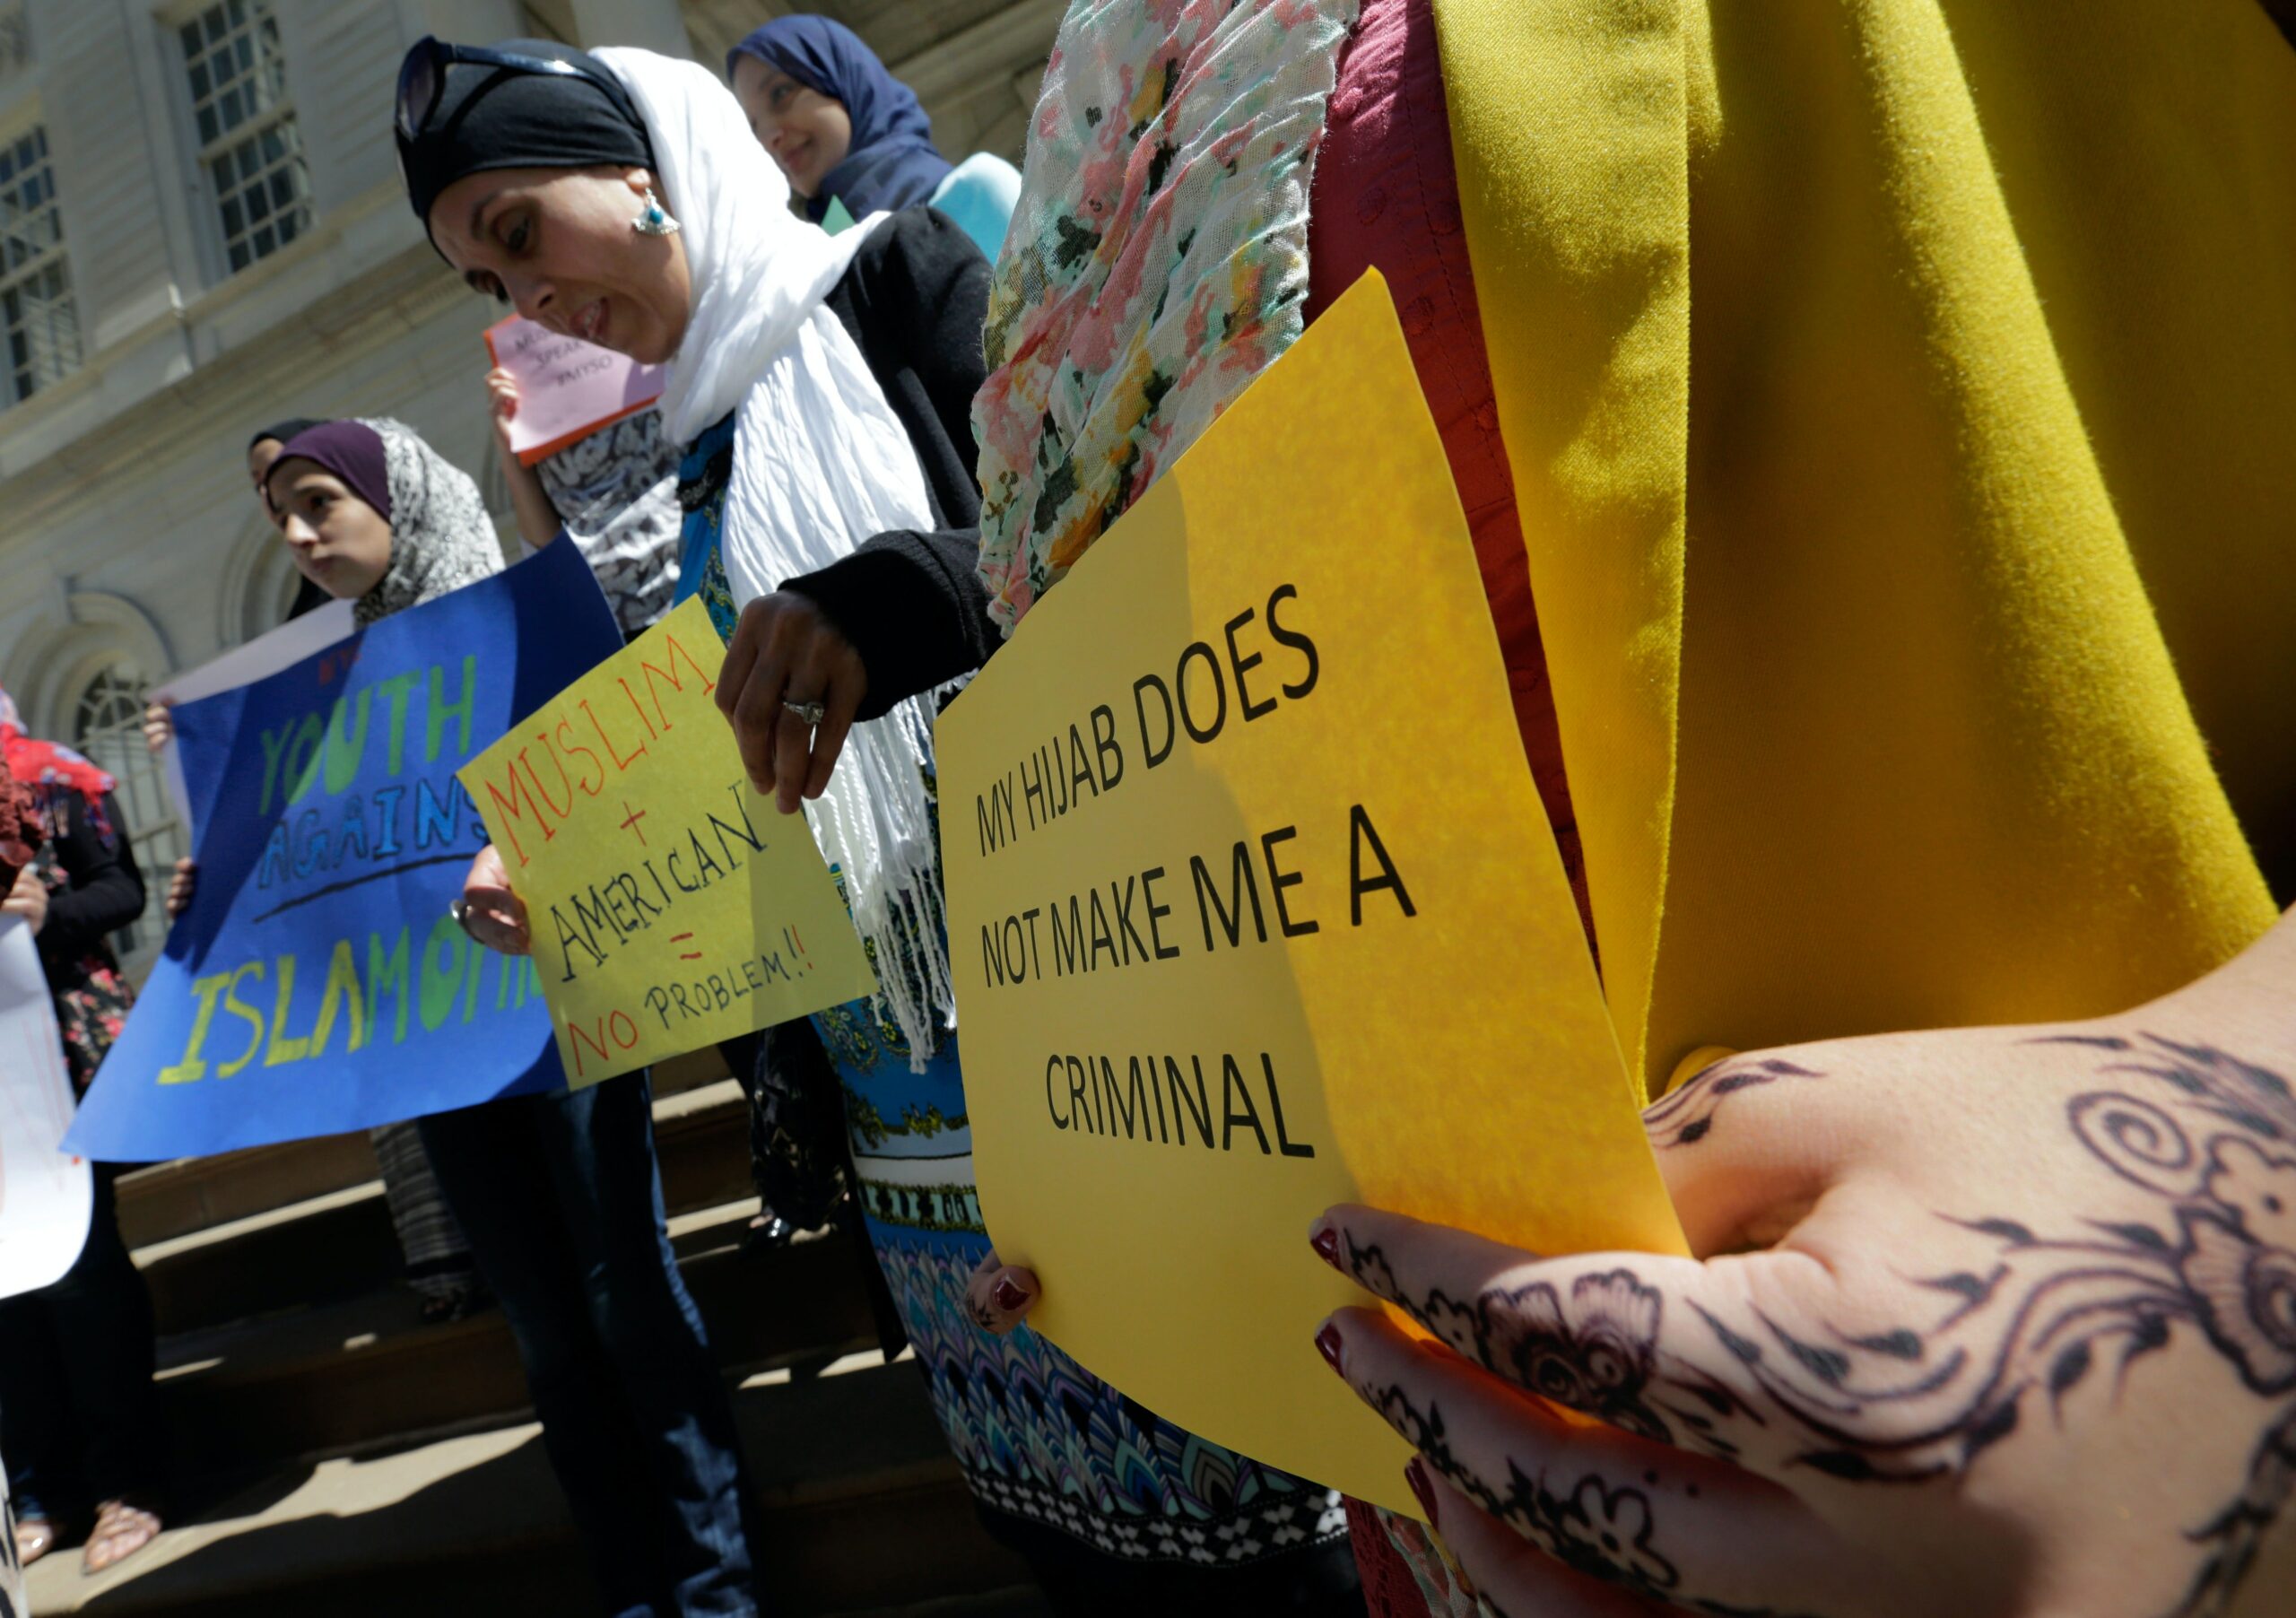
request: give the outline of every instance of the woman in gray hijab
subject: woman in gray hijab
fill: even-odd
[[[612,1614],[746,1615],[757,1611],[747,1492],[730,1403],[667,1238],[653,1143],[649,1074],[641,1070],[569,1094],[517,1096],[417,1120],[422,1146],[514,1334],[550,1457]],[[266,483],[298,568],[369,623],[488,576],[501,567],[500,546],[476,486],[407,428],[390,422],[328,423],[287,442]]]
[[[568,1094],[517,1096],[419,1119],[412,1126],[515,1336],[548,1453],[612,1613],[626,1618],[747,1618],[757,1612],[751,1511],[730,1403],[668,1240],[653,1145],[649,1075],[642,1070]],[[499,571],[502,551],[476,485],[400,422],[350,420],[314,427],[288,441],[265,476],[266,492],[300,572],[370,624]]]

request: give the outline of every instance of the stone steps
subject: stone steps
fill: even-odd
[[[126,1190],[130,1177],[122,1178],[123,1230],[151,1290],[162,1337],[300,1307],[340,1302],[392,1284],[403,1266],[380,1183],[363,1136],[329,1137],[295,1170],[295,1183],[305,1187],[320,1179],[319,1167],[351,1156],[329,1143],[351,1140],[365,1156],[363,1177],[301,1199],[143,1243],[128,1228]],[[655,1132],[666,1205],[674,1216],[750,1196],[746,1103],[735,1080],[724,1078],[655,1100]],[[288,1183],[276,1161],[263,1159],[255,1167],[274,1186]],[[218,1210],[235,1205],[213,1180],[202,1200]]]
[[[153,1293],[161,1327],[161,1397],[177,1466],[175,1524],[153,1548],[100,1579],[83,1579],[69,1547],[32,1570],[36,1612],[212,1618],[310,1614],[330,1618],[587,1614],[596,1610],[587,1563],[541,1448],[510,1334],[497,1310],[444,1326],[423,1326],[402,1267],[366,1137],[349,1135],[146,1168],[118,1181],[122,1225]],[[751,1215],[746,1104],[712,1051],[657,1069],[655,1126],[674,1249],[731,1383],[761,1514],[766,1594],[776,1613],[857,1618],[1048,1618],[1024,1564],[987,1536],[945,1446],[914,1364],[884,1365],[876,1350],[860,1243],[835,1232],[752,1255],[741,1249]]]
[[[144,1554],[98,1579],[81,1578],[75,1551],[60,1551],[30,1572],[30,1598],[41,1617],[84,1612],[117,1618],[291,1618],[303,1614],[333,1618],[496,1618],[504,1614],[584,1614],[596,1610],[583,1557],[532,1423],[517,1423],[280,1469],[187,1517]],[[982,1530],[912,1364],[886,1365],[874,1352],[835,1363],[819,1376],[752,1376],[735,1397],[762,1521],[762,1581],[770,1608],[779,1614],[917,1618],[1047,1618],[1023,1564]]]
[[[284,1207],[375,1179],[377,1168],[363,1131],[248,1148],[206,1157],[177,1160],[137,1169],[121,1176],[116,1187],[121,1231],[130,1248],[140,1248]],[[657,1063],[652,1075],[656,1103],[730,1077],[714,1047]]]
[[[422,1325],[411,1295],[395,1289],[260,1319],[239,1321],[162,1340],[160,1377],[174,1451],[186,1468],[216,1474],[277,1465],[297,1457],[351,1452],[397,1439],[524,1417],[528,1406],[514,1344],[500,1311],[488,1310],[451,1325]],[[744,1202],[673,1231],[683,1273],[706,1322],[719,1364],[735,1375],[828,1359],[875,1342],[857,1245],[835,1234],[748,1257],[737,1246],[754,1202]]]

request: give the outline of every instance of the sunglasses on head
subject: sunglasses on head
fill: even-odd
[[[483,65],[510,73],[583,77],[603,88],[618,105],[624,98],[621,85],[592,67],[568,61],[488,48],[453,45],[427,35],[411,48],[402,66],[396,100],[395,127],[400,140],[411,144],[417,138],[439,108],[450,66],[459,64]]]

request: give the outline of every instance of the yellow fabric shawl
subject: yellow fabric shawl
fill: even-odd
[[[2196,976],[2250,942],[2275,916],[2258,858],[2287,898],[2296,881],[2296,57],[2254,0],[1433,0],[1472,257],[1586,856],[1607,987],[1624,1047],[1654,1091],[1689,1052],[1899,1028],[2080,1016],[2124,1007]]]

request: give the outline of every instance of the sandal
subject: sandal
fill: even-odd
[[[148,1545],[161,1532],[161,1520],[152,1512],[116,1498],[100,1503],[83,1553],[83,1570],[85,1575],[98,1575]]]
[[[22,1518],[14,1524],[14,1543],[19,1567],[28,1568],[54,1548],[57,1541],[57,1534],[54,1525],[46,1516]]]

